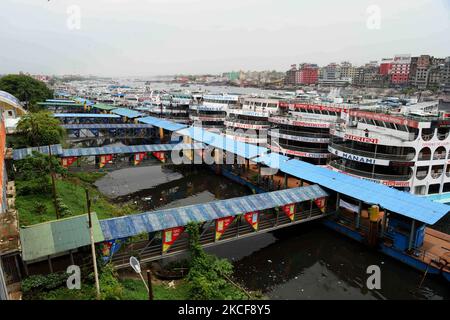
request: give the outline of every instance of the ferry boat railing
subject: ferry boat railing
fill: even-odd
[[[226,119],[228,120],[226,121],[230,122],[247,124],[262,125],[269,127],[271,125],[267,122],[269,121],[250,120],[238,118],[230,117]]]
[[[278,129],[280,134],[283,134],[295,136],[300,136],[318,138],[329,138],[330,136],[331,135],[327,132],[328,133],[319,133],[309,132],[298,130],[292,130],[284,129],[277,127],[272,127],[271,130]],[[269,134],[270,136],[270,132],[269,130]]]
[[[391,160],[410,161],[414,159],[415,155],[414,153],[410,153],[402,155],[394,154],[388,154],[376,152],[363,151],[363,150],[348,147],[331,141],[330,143],[330,147],[340,151],[357,155],[370,158],[387,160]]]
[[[284,143],[279,143],[282,148],[284,149],[298,151],[302,152],[315,153],[326,153],[328,154],[329,152],[327,148],[315,148],[301,147],[293,145],[289,145]],[[321,144],[319,145],[323,145],[325,144]]]
[[[411,174],[401,175],[396,175],[382,174],[369,172],[356,169],[349,167],[339,163],[336,161],[331,161],[330,166],[348,173],[354,174],[362,177],[369,178],[377,180],[402,181],[409,181],[412,177],[412,172]]]

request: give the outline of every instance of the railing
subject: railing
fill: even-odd
[[[412,173],[404,175],[396,175],[386,174],[374,173],[360,170],[348,167],[335,161],[331,161],[330,164],[333,168],[344,171],[344,172],[367,178],[378,180],[401,181],[408,181],[412,178]]]
[[[301,152],[314,153],[327,153],[328,155],[329,151],[325,148],[312,148],[302,147],[284,144],[285,143],[280,143],[280,146],[284,149],[297,151]],[[277,147],[279,146],[274,146]]]
[[[344,145],[331,142],[330,147],[340,151],[353,154],[358,155],[365,157],[377,159],[390,160],[410,161],[414,158],[415,154],[411,153],[403,155],[389,154],[374,152],[365,151],[344,146]]]
[[[321,138],[327,139],[330,137],[329,133],[317,133],[301,131],[284,129],[276,128],[271,128],[271,132],[273,130],[278,130],[280,134],[284,134],[288,135],[304,137]]]
[[[227,118],[226,121],[231,123],[235,123],[240,124],[238,123],[247,124],[263,126],[269,128],[270,126],[270,124],[266,121],[248,120],[241,119],[237,118]]]
[[[264,232],[268,232],[288,226],[315,220],[330,215],[331,213],[323,213],[318,209],[313,209],[311,205],[309,210],[302,210],[294,215],[294,221],[292,221],[281,211],[277,214],[269,212],[262,212],[259,218],[258,229],[256,232],[240,215],[227,229],[222,235],[220,240],[215,240],[215,226],[213,222],[201,232],[199,241],[202,246],[207,247],[259,234]],[[112,258],[113,263],[117,269],[129,267],[129,257],[136,254],[141,262],[146,262],[161,259],[165,257],[184,253],[188,248],[189,237],[185,232],[171,247],[166,253],[162,253],[161,242],[156,243],[146,240],[135,242],[122,249],[121,252],[116,253]]]

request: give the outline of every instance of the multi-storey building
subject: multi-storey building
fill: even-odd
[[[296,64],[292,64],[294,65],[291,65],[291,69],[286,72],[285,83],[287,85],[295,85],[296,83],[297,68]]]
[[[407,54],[402,54],[404,55],[396,55],[393,60],[392,64],[391,73],[391,83],[394,85],[404,85],[408,84],[409,77],[410,71],[411,56]]]
[[[328,148],[334,158],[329,164],[330,169],[371,180],[415,194],[422,195],[450,192],[450,120],[443,113],[438,111],[438,102],[424,102],[413,105],[390,108],[386,107],[368,110],[358,109],[349,110],[347,120],[335,124],[330,128],[331,140]]]
[[[342,62],[340,66],[340,78],[343,79],[349,79],[351,83],[352,82],[356,74],[356,68],[349,62]]]
[[[319,73],[319,69],[317,65],[316,64],[312,64],[304,63],[305,64],[301,64],[299,70],[297,70],[296,75],[296,82],[297,84],[306,85],[312,85],[317,84],[318,80]]]
[[[238,105],[239,97],[238,95],[225,94],[213,95],[203,95],[203,104],[192,104],[189,109],[190,113],[189,117],[194,126],[200,126],[207,129],[222,131],[224,127],[224,122],[226,118],[227,111],[230,106],[232,107]]]
[[[227,111],[227,118],[225,122],[226,130],[226,135],[231,137],[236,140],[248,143],[256,144],[265,146],[267,143],[268,130],[270,126],[268,119],[270,116],[278,111],[279,100],[273,99],[261,98],[247,97],[242,100],[242,105],[234,105],[229,107]]]

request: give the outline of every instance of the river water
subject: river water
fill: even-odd
[[[287,228],[210,248],[206,251],[231,260],[235,267],[235,277],[250,290],[259,290],[272,299],[450,299],[450,287],[443,279],[427,276],[420,289],[417,289],[423,274],[365,246],[333,231],[328,229],[319,223],[310,223]],[[204,168],[178,167],[153,163],[148,165],[117,170],[109,173],[96,183],[100,191],[119,202],[133,201],[142,211],[182,206],[247,195],[250,191]],[[381,270],[381,289],[373,291],[367,289],[365,284],[368,276],[366,270],[369,265],[378,265]]]

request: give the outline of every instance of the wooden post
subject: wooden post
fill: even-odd
[[[151,278],[151,274],[150,270],[147,270],[147,277],[149,296],[149,300],[153,300],[154,297],[153,296],[152,283]]]
[[[360,219],[362,208],[362,201],[359,201],[358,210],[355,223],[355,228],[358,229],[359,229],[360,225]]]
[[[413,246],[414,237],[415,229],[415,220],[413,219],[411,223],[410,235],[409,240],[408,250],[411,250]]]
[[[287,189],[288,187],[288,178],[286,172],[284,175],[284,188]]]
[[[96,289],[97,299],[100,299],[100,290],[98,273],[97,266],[94,237],[93,230],[91,215],[91,201],[89,195],[89,193],[87,189],[85,189],[86,195],[87,205],[88,223],[90,236],[91,246],[92,255],[94,270],[95,281]]]
[[[53,166],[52,163],[52,156],[51,147],[49,144],[48,149],[49,157],[49,161],[50,173],[52,182],[53,200],[55,209],[56,219],[58,219],[60,218],[59,213],[57,202],[56,185],[55,179]]]

